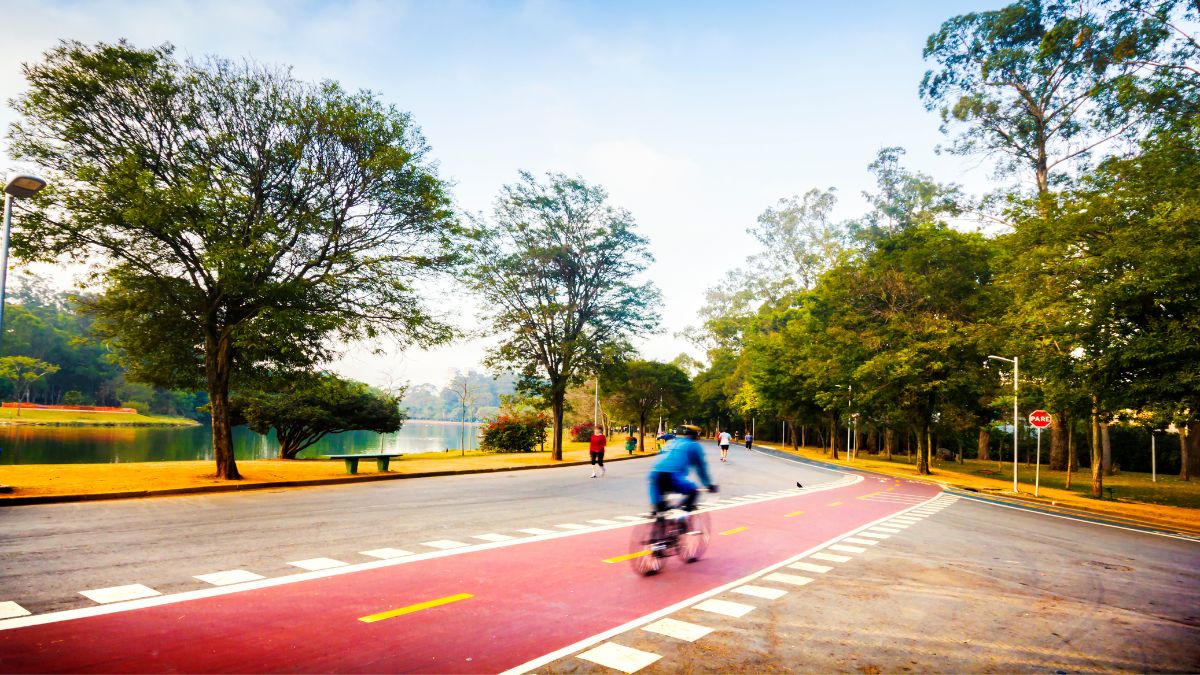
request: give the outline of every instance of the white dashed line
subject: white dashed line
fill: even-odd
[[[825,573],[833,569],[832,567],[828,566],[814,564],[801,561],[793,563],[787,566],[788,568],[815,573]]]
[[[901,529],[894,528],[890,526],[876,526],[870,531],[875,532],[881,532],[889,534],[894,534],[899,533]],[[861,534],[866,534],[865,532]]]
[[[265,578],[264,576],[245,570],[238,569],[199,575],[194,575],[194,578],[216,586],[224,586],[249,581],[253,581]]]
[[[585,529],[589,526],[575,523],[562,523],[554,526],[566,530],[574,530]]]
[[[643,630],[664,635],[689,642],[693,642],[711,632],[714,629],[701,625],[682,621],[670,618],[664,618],[642,627]]]
[[[849,561],[852,557],[828,553],[822,553],[818,552],[808,556],[813,559],[824,560],[832,562],[837,562],[839,563]]]
[[[442,550],[447,550],[469,546],[469,544],[453,540],[435,540],[437,541],[423,542],[420,545]]]
[[[607,519],[594,519],[586,522],[593,524],[598,525],[614,525],[621,524],[619,521]]]
[[[359,552],[363,555],[380,559],[385,560],[414,555],[411,551],[393,548],[383,548],[372,550]]]
[[[516,537],[509,535],[494,533],[486,533],[488,534],[472,535],[472,538],[492,542],[507,541],[516,539]]]
[[[857,554],[865,552],[867,549],[862,547],[839,544],[835,544],[828,547],[829,550],[837,551],[845,553],[850,553]]]
[[[891,534],[886,534],[878,532],[874,530],[868,530],[857,533],[856,536],[871,537],[877,539],[885,539],[890,538]]]
[[[617,520],[632,521],[630,522],[637,521],[642,521],[647,519],[642,516],[617,516],[616,518]]]
[[[78,592],[97,603],[104,604],[152,597],[162,595],[159,591],[140,584],[131,584],[122,586],[82,591]]]
[[[762,577],[764,581],[768,581],[799,586],[811,583],[814,579],[804,576],[775,572]]]
[[[540,528],[528,528],[524,529],[516,530],[520,532],[533,535],[543,535],[554,534],[557,532],[551,530]]]
[[[5,619],[30,615],[31,613],[23,607],[17,603],[12,601],[0,602],[0,619]]]
[[[345,566],[349,563],[329,558],[315,558],[313,559],[289,562],[287,564],[307,570],[312,571],[316,571],[330,569]]]
[[[633,673],[651,664],[660,659],[660,655],[631,648],[611,642],[606,642],[588,651],[578,654],[578,658],[584,659],[600,665],[627,673]]]
[[[733,617],[741,617],[754,610],[755,606],[735,602],[716,599],[709,599],[692,606],[695,609],[712,613]]]
[[[854,537],[847,537],[841,540],[847,543],[853,544],[866,545],[875,545],[879,543],[878,541],[869,539],[862,539]]]
[[[777,599],[787,594],[787,590],[751,585],[745,585],[731,589],[732,592],[750,596],[772,600]]]

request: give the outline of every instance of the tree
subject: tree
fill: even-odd
[[[629,350],[629,337],[656,328],[658,292],[651,283],[636,284],[634,278],[652,259],[645,239],[634,232],[634,221],[627,211],[609,206],[605,191],[580,179],[552,173],[544,184],[522,171],[520,182],[504,187],[495,208],[492,224],[480,222],[471,251],[471,265],[466,272],[474,288],[485,300],[484,318],[503,339],[489,355],[488,363],[495,368],[513,367],[522,375],[524,387],[542,394],[553,412],[553,459],[562,459],[562,425],[566,388]]]
[[[17,415],[20,416],[20,401],[29,401],[29,392],[34,382],[47,375],[51,375],[59,370],[59,366],[35,358],[24,356],[11,356],[0,358],[0,378],[12,381],[17,397]]]
[[[691,392],[691,383],[686,373],[674,365],[646,360],[635,360],[618,365],[606,379],[614,392],[612,396],[619,413],[636,420],[639,428],[639,449],[645,451],[645,430],[648,419],[657,411],[678,411],[686,404]]]
[[[250,429],[263,435],[275,429],[280,445],[280,459],[295,459],[300,452],[314,444],[328,434],[359,430],[387,433],[398,431],[406,418],[399,406],[401,396],[372,392],[366,385],[329,374],[302,376],[289,376],[286,383],[269,390],[236,395],[230,402],[233,418],[245,422]]]
[[[432,344],[449,338],[449,329],[431,318],[412,289],[413,280],[453,263],[445,245],[456,229],[448,199],[427,157],[429,150],[410,116],[382,103],[371,92],[348,93],[332,81],[313,86],[293,79],[286,70],[221,60],[177,61],[170,44],[142,51],[124,42],[88,46],[66,41],[45,54],[43,62],[23,66],[30,88],[14,102],[22,118],[11,127],[13,156],[38,165],[54,186],[38,195],[40,207],[23,217],[14,236],[15,249],[27,259],[86,259],[97,264],[104,294],[86,303],[98,333],[116,347],[130,378],[168,388],[208,391],[218,476],[239,479],[230,433],[229,394],[231,386],[265,372],[303,371],[330,358],[337,341],[391,334],[401,343]]]
[[[923,55],[938,65],[925,73],[919,89],[928,110],[939,109],[945,134],[960,129],[949,149],[956,154],[982,153],[1000,157],[1002,174],[1031,169],[1038,194],[1048,193],[1052,181],[1051,172],[1064,163],[1086,156],[1093,150],[1135,128],[1142,118],[1132,110],[1104,104],[1107,98],[1116,94],[1124,76],[1137,67],[1129,61],[1153,47],[1146,41],[1125,41],[1125,61],[1114,59],[1114,33],[1106,23],[1109,15],[1095,11],[1084,2],[1021,0],[996,11],[964,14],[948,20],[928,40]]]

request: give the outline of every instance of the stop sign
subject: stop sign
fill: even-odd
[[[1028,419],[1030,424],[1035,427],[1040,429],[1050,427],[1052,420],[1051,414],[1043,410],[1039,409],[1034,411],[1030,414]]]

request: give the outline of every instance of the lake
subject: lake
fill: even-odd
[[[23,425],[19,426],[0,426],[0,464],[51,464],[213,460],[211,427],[207,425],[184,427],[84,427]],[[299,454],[302,459],[325,455],[384,451],[403,453],[416,453],[460,448],[460,423],[406,421],[401,430],[391,434],[357,431],[328,435]],[[240,460],[279,458],[279,445],[273,433],[264,437],[242,426],[232,429],[236,458]],[[467,423],[465,431],[468,449],[478,447],[479,424]]]

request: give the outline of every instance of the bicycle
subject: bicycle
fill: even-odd
[[[629,561],[635,572],[643,576],[653,576],[663,569],[666,558],[677,556],[689,564],[697,561],[706,553],[711,531],[711,521],[708,511],[685,512],[680,510],[677,502],[657,519],[634,527],[631,542]]]

